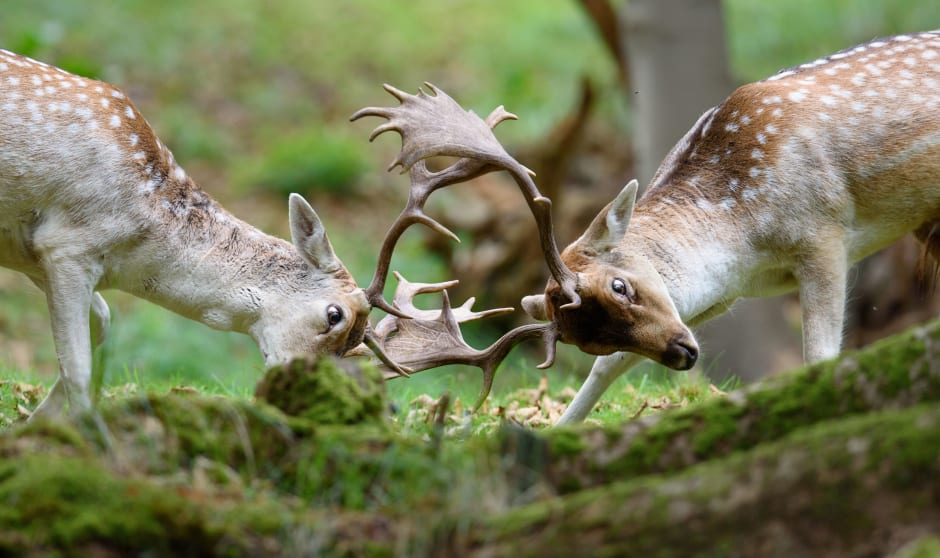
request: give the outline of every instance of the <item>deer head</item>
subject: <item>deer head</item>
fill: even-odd
[[[258,344],[268,366],[285,362],[296,355],[328,353],[341,356],[362,342],[368,331],[368,318],[371,308],[368,298],[334,252],[324,227],[317,214],[304,198],[297,194],[291,194],[289,201],[289,220],[293,247],[308,267],[294,271],[296,277],[291,281],[282,281],[279,289],[258,289],[266,299],[260,302],[261,315],[248,331]],[[322,296],[308,297],[309,288],[315,288]],[[272,268],[271,274],[278,273]]]
[[[522,302],[523,307],[533,318],[552,321],[557,326],[561,341],[574,344],[589,354],[605,355],[620,351],[637,353],[671,368],[679,370],[690,369],[698,358],[698,346],[690,330],[682,321],[659,273],[647,259],[629,251],[629,242],[624,242],[636,198],[638,183],[634,179],[595,218],[583,235],[565,249],[561,256],[564,263],[577,276],[577,290],[581,303],[576,308],[568,305],[566,297],[555,281],[550,280],[544,294],[525,297]]]

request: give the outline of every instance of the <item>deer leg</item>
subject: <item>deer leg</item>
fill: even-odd
[[[840,353],[842,339],[848,263],[842,242],[832,242],[827,248],[801,263],[795,273],[799,283],[804,361],[808,364],[835,357]]]
[[[60,368],[59,377],[48,395],[37,408],[33,416],[59,415],[65,402],[69,404],[70,412],[75,413],[91,408],[90,385],[92,363],[91,348],[91,328],[89,322],[89,313],[94,305],[93,315],[98,333],[106,332],[109,318],[105,318],[102,308],[103,299],[99,302],[95,300],[96,295],[93,291],[94,282],[85,266],[73,261],[56,260],[54,265],[47,265],[45,280],[41,284],[46,295],[55,346]]]
[[[619,352],[610,355],[600,356],[596,359],[589,375],[566,410],[555,425],[561,425],[579,422],[585,419],[602,395],[618,377],[644,359],[644,357],[633,353]]]

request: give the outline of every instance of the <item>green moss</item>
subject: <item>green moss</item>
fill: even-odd
[[[569,428],[560,428],[553,431],[551,436],[547,438],[549,450],[551,456],[559,456],[574,455],[578,454],[585,449],[586,445],[580,434],[577,430]]]
[[[910,543],[894,554],[895,558],[935,558],[940,555],[940,539],[935,536],[925,536]]]
[[[302,418],[316,424],[337,424],[380,423],[386,421],[387,405],[382,377],[378,369],[366,362],[352,363],[328,357],[321,357],[315,360],[297,359],[285,365],[271,368],[257,387],[256,395],[288,415]]]
[[[877,343],[861,351],[849,352],[839,358],[777,376],[726,397],[718,397],[633,423],[604,427],[606,451],[603,463],[580,463],[577,452],[558,453],[556,482],[562,490],[584,487],[585,470],[592,470],[588,483],[602,483],[606,480],[681,469],[695,463],[778,439],[807,426],[850,415],[926,401],[940,401],[940,368],[930,366],[931,355],[940,345],[940,320]],[[597,447],[596,439],[588,443],[592,430],[577,430],[588,445]],[[572,440],[563,440],[562,445],[576,445]],[[548,438],[558,434],[549,431]],[[572,432],[562,434],[570,439]],[[571,456],[568,466],[563,462]]]

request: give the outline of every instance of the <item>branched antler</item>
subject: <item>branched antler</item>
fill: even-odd
[[[376,326],[374,333],[388,355],[394,362],[407,367],[413,372],[450,364],[463,364],[480,368],[483,374],[483,385],[474,407],[474,411],[483,403],[490,392],[498,366],[515,345],[527,339],[542,338],[546,344],[547,358],[538,368],[547,368],[553,364],[558,333],[553,322],[524,325],[511,330],[486,349],[478,350],[467,344],[460,330],[461,323],[510,312],[513,308],[503,308],[480,311],[472,311],[473,297],[458,307],[452,309],[446,289],[455,285],[457,281],[430,284],[426,283],[410,283],[395,271],[398,284],[393,300],[396,308],[409,315],[411,319],[402,319],[394,315],[385,316]],[[442,293],[442,308],[438,311],[417,309],[413,303],[415,295],[435,292]],[[399,373],[389,370],[385,379],[400,377]]]
[[[370,140],[387,131],[396,131],[402,136],[402,149],[390,165],[389,170],[399,166],[410,173],[412,185],[406,207],[390,228],[383,243],[373,280],[365,292],[372,305],[399,317],[407,317],[383,299],[383,293],[393,249],[401,235],[412,224],[421,223],[455,240],[456,235],[424,213],[424,205],[431,194],[438,189],[500,169],[508,171],[519,186],[538,224],[541,248],[552,276],[570,301],[566,306],[575,307],[581,303],[577,291],[577,277],[562,262],[554,239],[550,200],[540,194],[532,179],[532,173],[508,154],[492,133],[492,128],[504,120],[517,118],[499,106],[483,121],[474,112],[464,110],[447,94],[426,83],[430,96],[420,89],[416,96],[387,85],[383,87],[402,103],[397,107],[370,107],[359,110],[350,119],[355,120],[365,116],[378,116],[389,120],[372,131]],[[438,172],[430,172],[424,161],[431,156],[450,156],[460,158],[455,164]]]

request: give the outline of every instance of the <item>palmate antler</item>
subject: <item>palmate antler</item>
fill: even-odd
[[[400,166],[410,174],[411,188],[406,206],[386,234],[372,281],[365,291],[372,307],[384,309],[390,315],[379,323],[374,331],[366,330],[364,341],[393,373],[393,377],[446,364],[462,363],[480,367],[484,374],[484,385],[478,406],[489,392],[497,366],[515,344],[525,339],[543,337],[548,358],[540,367],[550,366],[554,360],[555,346],[559,336],[553,326],[542,324],[522,326],[511,331],[486,350],[479,351],[464,343],[458,323],[504,312],[508,309],[476,313],[469,310],[473,300],[455,310],[450,308],[445,289],[456,282],[436,284],[411,284],[401,278],[394,304],[389,304],[383,296],[393,250],[404,231],[413,224],[420,223],[459,242],[456,235],[424,212],[424,206],[433,191],[498,170],[506,170],[518,184],[536,220],[542,252],[552,276],[570,302],[564,307],[577,307],[580,303],[577,287],[577,276],[563,264],[554,239],[550,200],[541,194],[532,179],[533,173],[509,155],[491,132],[501,121],[517,118],[499,106],[484,121],[471,111],[466,111],[447,94],[426,83],[431,96],[420,89],[416,96],[387,85],[383,87],[401,102],[398,107],[370,107],[359,110],[350,119],[356,120],[365,116],[378,116],[389,120],[372,131],[370,141],[386,131],[396,131],[402,136],[402,149],[387,170]],[[443,292],[444,304],[439,314],[430,315],[413,307],[411,298],[420,292]],[[424,160],[435,155],[459,158],[453,165],[435,173],[428,169]]]
[[[415,372],[444,365],[463,364],[480,368],[483,374],[483,385],[474,407],[474,411],[483,403],[491,390],[496,370],[509,351],[517,344],[528,339],[543,338],[548,351],[547,360],[537,367],[546,368],[553,364],[555,344],[559,333],[553,322],[524,325],[509,331],[486,349],[478,350],[467,344],[460,330],[461,323],[511,312],[513,308],[503,308],[480,311],[472,311],[475,298],[470,298],[461,306],[452,309],[446,289],[455,285],[457,281],[437,283],[411,283],[395,271],[398,282],[393,301],[397,308],[412,318],[403,319],[393,315],[386,316],[376,325],[374,333],[390,358]],[[415,295],[436,292],[442,293],[442,308],[438,311],[417,309],[413,303]],[[402,375],[390,370],[385,377],[390,380]]]

